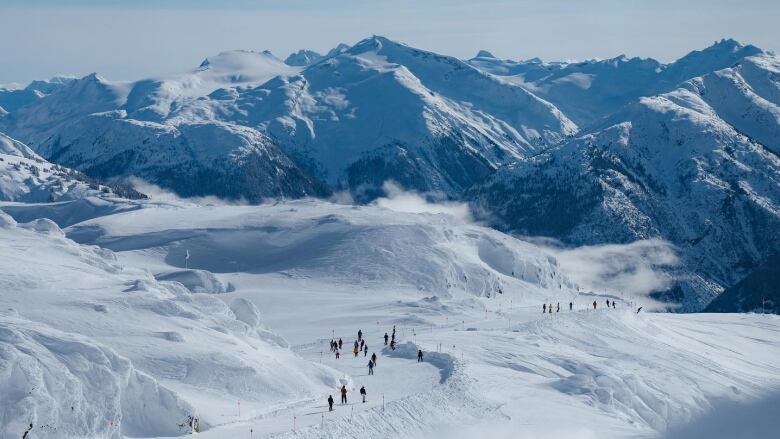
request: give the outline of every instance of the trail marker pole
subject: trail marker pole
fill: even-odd
[[[385,397],[383,392],[382,397],[382,410],[385,411]]]
[[[238,415],[239,419],[241,417],[240,410],[240,400],[238,401],[237,402]]]
[[[351,409],[350,418],[352,418],[354,411],[354,406],[352,406]]]
[[[250,429],[250,439],[253,439],[253,429]]]
[[[322,363],[323,357],[323,351],[321,351],[320,354],[321,354],[320,357],[320,364]]]
[[[321,417],[321,426],[324,426],[324,414],[322,414]]]
[[[295,433],[296,429],[296,425],[297,417],[294,415],[293,430]]]

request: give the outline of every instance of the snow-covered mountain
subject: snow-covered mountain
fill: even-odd
[[[48,80],[39,80],[33,81],[24,88],[18,88],[0,87],[0,115],[15,111],[23,106],[35,101],[53,92],[58,88],[75,80],[75,78],[67,77],[55,77]]]
[[[780,253],[768,257],[765,261],[737,283],[727,289],[710,303],[704,311],[709,312],[718,312],[723,313],[744,312],[769,313],[780,314],[780,290],[776,287],[780,281]]]
[[[297,52],[292,53],[285,59],[284,63],[292,66],[303,67],[307,66],[316,62],[323,58],[321,54],[311,50],[301,49]]]
[[[468,63],[521,85],[541,97],[553,103],[580,126],[585,127],[615,112],[625,105],[643,96],[650,96],[670,91],[684,81],[718,70],[730,67],[747,57],[763,53],[760,49],[751,45],[743,45],[732,39],[724,39],[701,51],[693,51],[676,61],[668,64],[663,64],[651,58],[629,58],[624,55],[604,60],[594,60],[572,63],[555,62],[545,63],[538,59],[523,61],[498,60],[487,52],[481,52]]]
[[[589,244],[607,242],[630,242],[636,239],[659,236],[672,241],[681,251],[689,274],[671,294],[684,303],[686,310],[700,309],[725,288],[733,284],[780,247],[780,236],[776,232],[780,226],[780,156],[775,133],[780,125],[778,101],[778,58],[768,55],[746,58],[736,66],[692,79],[672,92],[639,99],[598,127],[574,140],[534,158],[520,161],[501,170],[486,184],[472,189],[471,194],[479,206],[497,217],[497,225],[525,234],[552,236],[574,244]]]
[[[180,76],[127,83],[112,83],[92,74],[3,118],[0,125],[47,158],[98,176],[138,175],[185,194],[209,193],[257,200],[261,196],[323,195],[328,191],[319,181],[375,196],[384,181],[391,178],[408,187],[424,191],[436,190],[454,196],[491,173],[497,167],[575,134],[577,127],[552,105],[520,87],[484,73],[459,60],[419,50],[375,36],[353,46],[334,49],[325,59],[302,70],[286,65],[268,53],[228,52],[207,60],[196,70]],[[227,175],[238,175],[242,182],[231,185]]]
[[[680,245],[711,233],[709,224],[737,219],[707,205],[697,212],[699,201],[670,200],[670,190],[706,183],[679,170],[669,171],[669,163],[720,163],[724,151],[745,150],[758,182],[744,176],[747,168],[715,169],[711,173],[723,181],[748,181],[752,190],[725,190],[739,205],[760,206],[757,223],[727,226],[738,232],[729,239],[701,240],[708,253],[685,263],[704,273],[689,305],[696,310],[770,254],[774,239],[755,246],[747,243],[773,223],[778,190],[775,178],[780,135],[777,56],[729,39],[665,65],[649,59],[620,57],[579,63],[499,60],[485,50],[466,62],[374,36],[352,46],[340,45],[318,60],[285,63],[268,52],[230,51],[206,59],[198,68],[182,74],[123,83],[92,75],[50,87],[36,86],[42,96],[0,117],[0,129],[23,141],[45,159],[105,180],[137,176],[184,195],[215,195],[257,203],[268,197],[325,197],[345,188],[360,202],[382,197],[386,180],[434,197],[474,199],[485,219],[498,227],[554,237],[570,243],[626,242],[634,238],[665,237]],[[632,188],[632,194],[590,171],[608,165],[585,152],[594,148],[593,139],[599,139],[598,147],[652,175],[665,189]],[[687,147],[682,149],[663,130],[675,126]],[[537,209],[529,211],[524,204],[533,199]],[[307,59],[311,52],[293,53]],[[607,206],[594,215],[596,205]]]
[[[68,200],[79,200],[91,197],[113,197],[118,196],[137,199],[145,197],[125,184],[105,183],[89,177],[80,172],[62,167],[51,163],[43,159],[24,144],[0,133],[0,201],[12,201],[28,203],[53,202]]]

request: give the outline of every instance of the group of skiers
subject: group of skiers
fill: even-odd
[[[368,347],[363,337],[362,330],[358,330],[358,339],[355,341],[353,351],[356,358],[361,351],[367,356]],[[338,340],[331,339],[330,344],[331,352],[335,352],[336,359],[340,359],[340,350],[344,344],[340,337]],[[395,350],[396,342],[396,329],[393,325],[392,336],[384,333],[384,342],[387,346],[390,339],[390,344],[391,349]],[[377,358],[376,353],[372,353],[368,365],[368,375],[374,375],[374,369],[377,363]],[[347,395],[348,391],[345,384],[340,388],[341,400],[341,404],[347,404]],[[361,386],[359,393],[361,394],[363,403],[365,403],[367,394],[365,386]],[[333,411],[334,398],[330,394],[327,400],[329,408],[329,411]],[[423,362],[423,351],[418,348],[417,358],[417,362]]]
[[[552,314],[554,309],[553,304],[549,304],[543,303],[543,314],[546,313]],[[616,301],[607,299],[606,302],[607,309],[611,308],[616,310]],[[560,303],[558,302],[555,308],[555,313],[560,312]],[[598,305],[595,299],[592,304],[594,310],[597,309],[597,305]],[[569,311],[573,310],[573,302],[569,302]]]

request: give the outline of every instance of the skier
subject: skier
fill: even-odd
[[[392,340],[390,344],[391,349],[394,350],[395,350],[395,346],[396,344],[395,340]]]
[[[338,360],[340,357],[340,352],[337,350],[335,354],[336,359]]]
[[[374,374],[373,370],[374,366],[374,363],[370,360],[369,359],[368,366],[369,370],[368,371],[368,375],[372,375]]]
[[[338,349],[342,349],[343,342],[341,338],[339,338],[338,343]]]
[[[364,357],[368,356],[367,355],[368,348],[366,343],[364,346]]]
[[[547,306],[545,302],[543,305],[543,314],[546,313],[547,310],[546,309]]]
[[[359,349],[357,345],[357,343],[353,349],[354,357],[357,358],[359,353]]]
[[[573,309],[573,303],[571,302],[569,303],[570,311]]]
[[[363,403],[367,402],[366,401],[366,391],[364,386],[361,386],[360,393],[361,394]]]
[[[597,303],[594,299],[593,306],[594,311],[597,307]]]
[[[330,344],[330,351],[333,352],[334,348],[334,341],[335,340],[331,339]]]
[[[328,398],[327,400],[329,407],[329,411],[333,411],[333,407],[334,401],[331,394]]]
[[[610,306],[610,300],[608,299],[606,300],[607,308],[611,307]]]
[[[358,341],[356,340],[354,343],[354,348],[357,349],[359,345]]]
[[[613,299],[612,304],[613,309],[616,309],[616,301],[614,300]]]
[[[556,308],[556,313],[560,311],[560,304],[558,301]]]
[[[347,390],[344,384],[341,389],[341,403],[343,404],[347,404]]]
[[[362,351],[363,347],[363,346],[365,343],[363,339],[361,339],[360,342],[360,348]]]
[[[358,340],[362,340],[362,330],[359,330],[358,333]]]
[[[377,361],[377,357],[375,353],[372,353],[371,361],[373,362],[376,367]]]
[[[385,333],[384,336],[384,344],[387,345],[388,343],[388,341],[389,337],[387,333]]]
[[[423,360],[423,351],[420,349],[417,354],[417,362],[422,362]]]
[[[640,306],[637,311],[637,314],[641,311],[643,307]]]

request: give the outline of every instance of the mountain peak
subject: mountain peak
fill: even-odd
[[[492,53],[486,50],[479,50],[475,58],[496,58]]]
[[[301,49],[296,52],[290,54],[284,61],[285,64],[292,66],[304,67],[310,65],[324,57],[321,54],[311,50]]]

